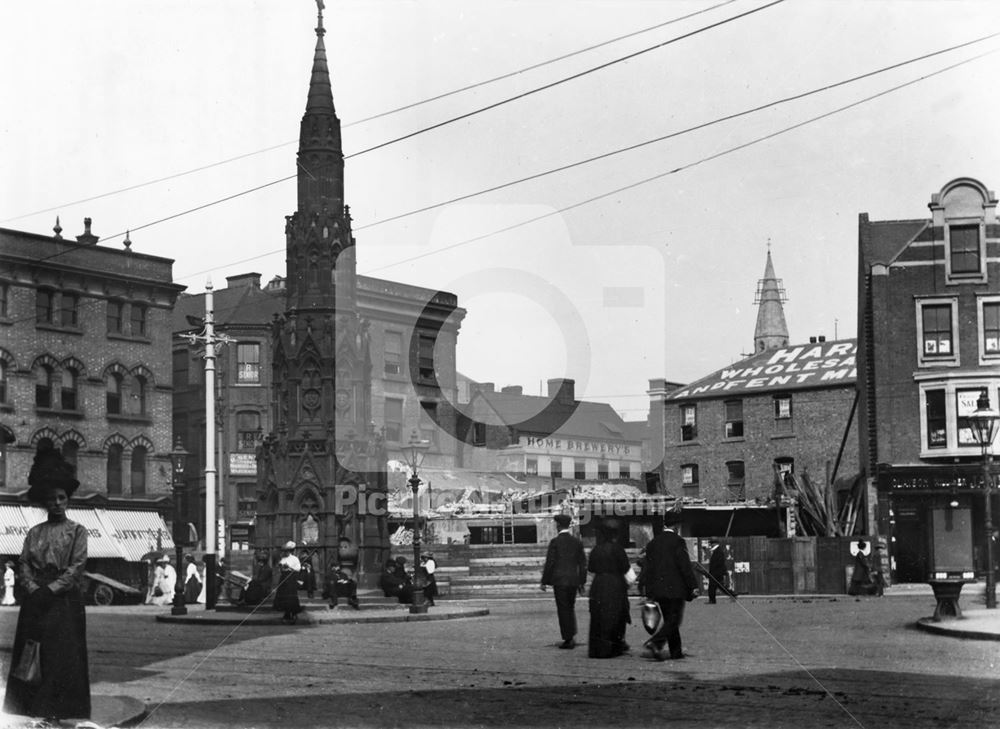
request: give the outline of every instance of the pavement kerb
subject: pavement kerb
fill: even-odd
[[[310,627],[319,625],[408,622],[424,622],[482,617],[489,615],[489,608],[453,607],[436,607],[426,613],[412,614],[406,609],[348,611],[344,610],[317,610],[307,609],[299,614],[296,626]],[[184,615],[161,614],[155,616],[158,622],[193,625],[285,625],[280,615],[271,610],[254,613],[235,611],[218,611],[196,610]]]
[[[980,610],[964,610],[962,618],[949,619],[937,621],[930,617],[921,618],[914,624],[918,629],[931,633],[958,638],[984,640],[1000,641],[1000,611],[993,609],[982,609]]]
[[[146,716],[148,710],[145,704],[139,700],[128,696],[92,694],[91,699],[91,716],[87,719],[78,719],[77,723],[89,722],[100,727],[116,727],[134,723]],[[27,729],[39,726],[39,719],[25,716],[13,715],[3,715],[0,720],[4,729]],[[62,722],[66,727],[73,726],[71,718]]]

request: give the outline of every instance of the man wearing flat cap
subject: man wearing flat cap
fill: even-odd
[[[681,521],[681,512],[672,510],[667,512],[662,518],[663,526],[647,546],[643,581],[646,596],[657,602],[663,617],[662,627],[647,641],[647,649],[642,656],[659,660],[684,658],[679,628],[682,620],[686,602],[693,600],[698,594],[698,584],[684,539],[674,530]],[[665,643],[669,651],[664,649]]]
[[[549,543],[541,580],[541,589],[545,591],[547,586],[552,585],[555,599],[562,641],[559,647],[565,649],[571,649],[576,646],[575,637],[577,630],[575,611],[575,603],[576,595],[583,592],[587,574],[587,563],[582,542],[570,532],[571,516],[564,514],[557,514],[554,518],[560,532]]]

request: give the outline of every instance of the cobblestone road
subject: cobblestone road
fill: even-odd
[[[585,645],[572,651],[556,650],[558,632],[552,599],[493,602],[488,618],[422,623],[322,626],[313,628],[196,626],[156,624],[150,608],[95,608],[88,612],[93,690],[97,693],[129,695],[147,702],[151,710],[142,727],[558,727],[621,726],[734,727],[986,727],[1000,725],[1000,643],[935,636],[915,630],[911,623],[932,612],[932,597],[910,596],[881,599],[747,599],[710,606],[701,600],[689,605],[683,630],[687,660],[656,663],[637,657],[646,634],[637,620],[628,630],[633,654],[610,660],[587,659]],[[9,646],[16,612],[0,611],[0,628]],[[577,604],[582,637],[586,637],[586,601]]]

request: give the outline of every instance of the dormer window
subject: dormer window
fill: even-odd
[[[982,271],[982,248],[979,224],[948,225],[948,253],[951,276],[979,275]]]
[[[943,256],[946,272],[946,282],[950,285],[987,282],[987,247],[986,234],[996,223],[996,196],[978,181],[971,178],[957,178],[944,186],[940,193],[933,195],[929,207],[932,213],[932,223],[935,241],[944,245]]]

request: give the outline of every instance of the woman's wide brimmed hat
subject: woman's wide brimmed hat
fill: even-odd
[[[282,549],[287,550],[294,550],[296,547],[296,543],[293,541],[288,541],[283,545]]]
[[[75,468],[65,460],[61,453],[53,448],[37,450],[28,478],[29,488],[27,495],[28,501],[42,505],[52,489],[63,489],[69,498],[80,485],[75,476]]]

